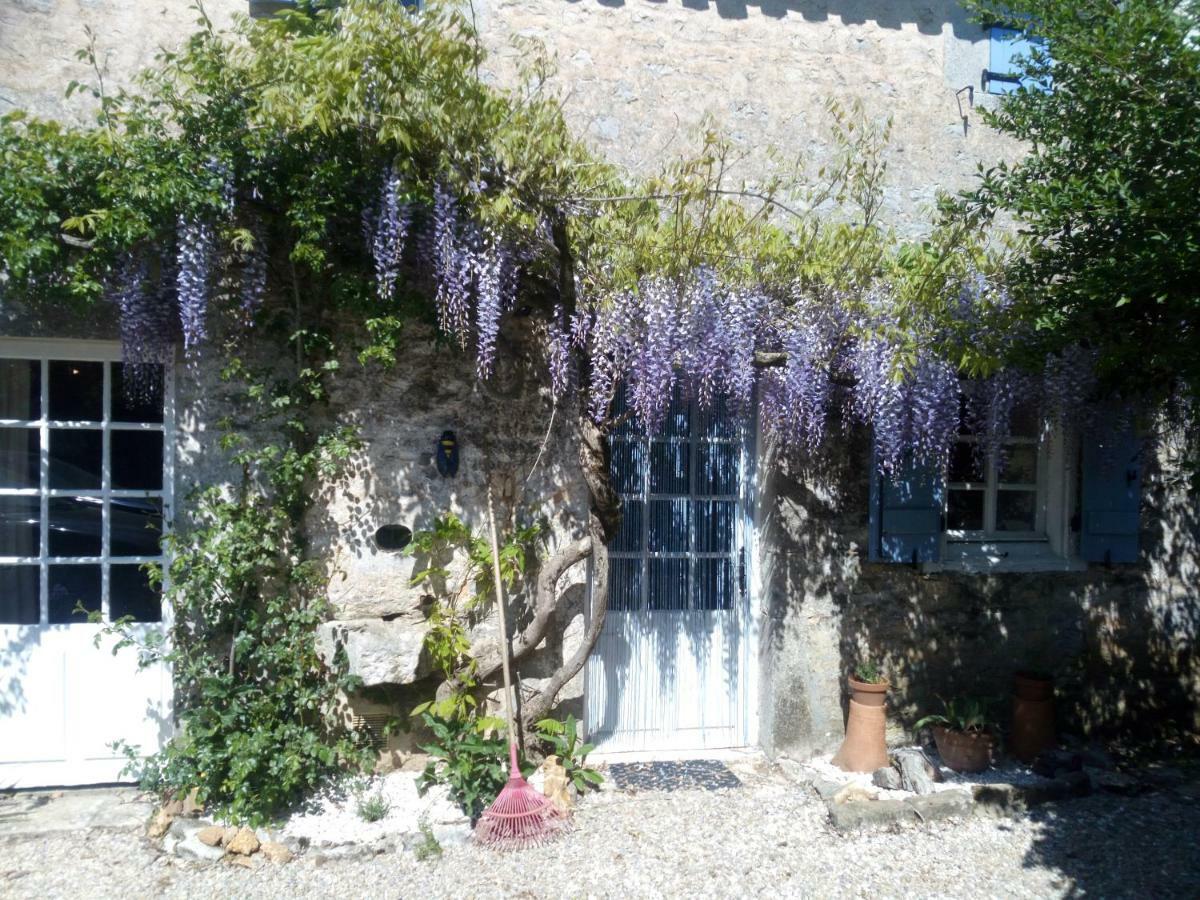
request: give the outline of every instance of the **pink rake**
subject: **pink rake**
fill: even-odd
[[[571,823],[565,812],[523,778],[518,764],[517,751],[517,736],[511,696],[511,676],[502,580],[499,562],[499,550],[490,484],[488,494],[488,510],[497,603],[499,615],[504,684],[503,698],[510,739],[510,775],[506,784],[490,807],[483,812],[474,832],[475,842],[497,850],[516,850],[545,844],[569,830]]]

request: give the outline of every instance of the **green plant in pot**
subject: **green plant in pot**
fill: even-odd
[[[950,768],[959,773],[981,772],[990,765],[998,731],[991,713],[991,703],[979,698],[959,698],[948,701],[943,700],[944,713],[925,716],[914,725],[914,731],[929,725],[941,760]]]
[[[882,706],[885,701],[887,690],[891,687],[882,669],[872,660],[867,659],[859,662],[848,679],[852,699],[857,703],[867,706]]]

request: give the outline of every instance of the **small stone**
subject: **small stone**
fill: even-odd
[[[568,790],[569,782],[565,769],[559,762],[556,756],[550,754],[543,762],[539,770],[544,773],[541,791],[561,810],[568,813],[573,806],[573,802]]]
[[[272,841],[262,843],[260,849],[263,856],[272,862],[278,864],[283,864],[292,860],[294,855],[288,847],[281,843]]]
[[[229,853],[245,856],[252,855],[260,849],[260,843],[253,830],[248,827],[243,826],[232,840],[230,840],[226,848]]]
[[[222,826],[212,825],[200,829],[197,833],[197,838],[204,844],[211,847],[217,847],[223,844],[225,830]]]
[[[204,805],[198,799],[198,788],[192,788],[188,793],[182,802],[181,814],[190,817],[195,817],[203,813],[204,809]]]
[[[1049,750],[1041,752],[1035,760],[1032,768],[1034,773],[1049,778],[1053,778],[1059,770],[1072,771],[1081,771],[1083,766],[1083,759],[1081,754],[1073,751],[1065,750]]]
[[[902,789],[902,781],[900,773],[892,766],[878,768],[873,774],[872,781],[875,786],[888,790],[898,790]]]
[[[827,801],[833,798],[842,788],[843,784],[824,778],[817,778],[811,783],[814,790],[821,799]]]
[[[916,815],[922,821],[931,821],[950,818],[964,818],[972,813],[972,796],[965,791],[957,790],[944,790],[927,795],[907,798],[903,801]]]
[[[811,783],[814,777],[813,771],[795,760],[785,757],[781,757],[776,761],[778,766],[785,776],[794,783],[799,784],[807,784]]]
[[[236,826],[225,826],[222,838],[222,846],[228,847],[229,843],[237,837],[239,830]]]
[[[250,856],[244,856],[237,855],[228,857],[227,860],[230,864],[238,865],[250,869],[255,869],[258,865],[258,861]]]
[[[855,802],[875,801],[879,799],[877,793],[871,789],[858,784],[851,783],[845,786],[832,797],[832,804],[843,804]]]
[[[934,785],[944,780],[939,768],[933,764],[921,750],[910,748],[895,751],[893,759],[899,771],[902,788],[920,795],[931,794],[935,789]]]
[[[905,805],[905,801],[895,800],[879,800],[871,803],[830,804],[828,808],[832,825],[839,831],[848,831],[860,828],[884,826],[914,817],[910,808]]]
[[[158,810],[154,818],[148,827],[147,832],[148,836],[153,839],[158,839],[163,837],[170,828],[175,816],[164,807]]]
[[[172,816],[173,818],[182,815],[184,811],[184,804],[182,800],[176,799],[163,805],[162,810]]]

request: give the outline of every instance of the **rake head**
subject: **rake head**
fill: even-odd
[[[522,777],[516,759],[516,747],[513,743],[510,747],[511,772],[507,783],[491,806],[485,810],[475,828],[474,839],[478,844],[497,850],[516,850],[546,844],[570,830],[571,823],[567,814]]]

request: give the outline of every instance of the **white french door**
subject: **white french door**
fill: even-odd
[[[139,670],[133,649],[112,653],[114,640],[102,634],[103,625],[88,621],[96,613],[104,624],[125,617],[143,635],[163,629],[163,603],[141,565],[161,561],[161,538],[172,509],[171,372],[163,366],[127,367],[120,362],[120,347],[106,342],[0,339],[0,788],[116,782],[125,760],[111,745],[121,739],[148,752],[158,749],[171,732],[171,675],[162,665]]]
[[[707,411],[694,402],[675,401],[662,431],[650,439],[627,425],[611,438],[612,476],[622,499],[622,530],[609,547],[608,609],[605,624],[587,667],[585,704],[589,738],[605,751],[646,750],[688,750],[743,746],[751,742],[750,676],[753,656],[749,585],[750,531],[746,518],[749,450],[743,431],[720,405]]]

